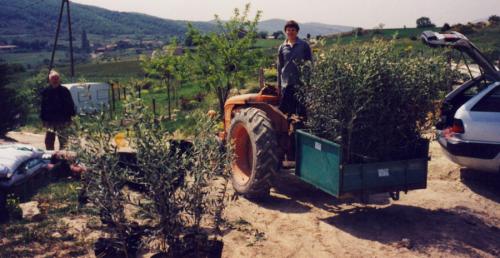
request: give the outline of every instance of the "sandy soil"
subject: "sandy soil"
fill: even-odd
[[[270,199],[262,203],[253,203],[243,198],[229,203],[225,213],[234,228],[225,234],[223,257],[410,257],[421,256],[444,257],[500,257],[500,174],[488,174],[459,168],[444,157],[437,142],[431,144],[431,157],[427,189],[410,192],[406,195],[402,194],[400,201],[392,201],[385,195],[372,196],[370,204],[360,204],[348,199],[344,200],[336,199],[310,186],[291,175],[284,174],[277,182]],[[43,148],[43,136],[23,133],[12,133],[8,137]]]
[[[391,201],[387,195],[372,196],[372,201],[367,205],[336,199],[311,187],[292,176],[286,175],[280,178],[270,200],[260,204],[256,204],[242,198],[230,204],[225,213],[229,220],[243,226],[229,232],[224,238],[224,257],[410,257],[421,256],[444,257],[452,256],[457,257],[500,257],[500,175],[480,173],[459,168],[444,157],[438,144],[434,141],[431,146],[431,159],[429,169],[428,189],[409,192],[406,196],[402,193],[400,201]]]

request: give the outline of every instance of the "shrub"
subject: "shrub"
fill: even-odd
[[[28,105],[20,91],[16,88],[11,88],[7,87],[10,77],[14,71],[12,71],[10,66],[6,64],[0,64],[0,108],[1,112],[0,121],[0,137],[4,136],[8,132],[18,127],[24,120],[28,112]]]
[[[419,155],[419,145],[422,131],[432,126],[429,115],[435,112],[435,102],[448,87],[452,73],[447,67],[444,58],[420,56],[405,50],[398,50],[393,41],[389,42],[376,40],[363,44],[337,45],[321,54],[310,74],[303,74],[305,84],[301,96],[307,108],[308,116],[307,126],[317,134],[342,145],[344,162],[351,163],[366,160],[387,160],[412,158]]]
[[[196,255],[209,241],[209,237],[220,236],[220,228],[226,195],[227,178],[229,159],[216,140],[215,133],[216,121],[200,116],[197,120],[193,141],[175,140],[165,127],[168,122],[165,118],[155,116],[140,99],[132,99],[124,105],[123,121],[110,120],[104,112],[86,122],[76,121],[76,138],[82,139],[73,143],[88,168],[86,177],[89,200],[94,203],[104,217],[114,229],[114,236],[121,242],[117,246],[130,249],[137,244],[129,239],[137,239],[136,234],[144,235],[149,241],[159,239],[163,244],[163,251],[167,251],[175,257]],[[139,186],[145,198],[138,207],[140,213],[152,220],[146,227],[137,229],[137,225],[125,217],[124,210],[127,199],[122,189],[124,183]],[[112,144],[114,136],[127,130],[129,145],[134,151],[132,155],[119,155],[116,145]]]

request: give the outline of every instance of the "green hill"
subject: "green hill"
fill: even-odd
[[[150,38],[167,39],[173,36],[182,37],[187,29],[187,21],[169,20],[142,14],[135,13],[117,12],[105,9],[81,4],[71,3],[71,13],[74,32],[77,39],[82,30],[86,30],[90,34],[105,37],[111,37],[119,35],[133,35],[139,37],[145,35]],[[47,39],[54,35],[61,1],[59,0],[0,0],[0,40],[4,41],[15,38],[20,39]],[[213,24],[202,22],[192,22],[193,25],[203,31],[211,30],[214,28]],[[66,26],[62,26],[64,31]]]
[[[313,37],[320,35],[328,35],[333,34],[350,31],[354,28],[349,26],[334,25],[319,23],[314,23],[311,22],[307,23],[300,23],[300,28],[299,37],[306,37],[307,34],[309,34]],[[278,19],[271,19],[265,20],[260,22],[258,26],[260,31],[266,31],[271,34],[274,32],[283,30],[283,26],[286,24],[286,20]]]
[[[421,43],[420,38],[421,33],[426,30],[440,31],[441,28],[393,28],[391,29],[381,29],[363,30],[357,33],[353,32],[344,33],[327,37],[326,42],[327,45],[336,44],[344,44],[353,42],[364,42],[372,40],[374,38],[381,38],[389,40],[389,39],[396,38],[396,44],[401,47],[406,48],[411,46],[414,49],[425,51],[429,51],[430,49]],[[462,33],[474,43],[492,62],[500,59],[500,24],[490,24],[487,26],[472,29],[466,33],[463,30]],[[457,29],[452,27],[452,31]]]

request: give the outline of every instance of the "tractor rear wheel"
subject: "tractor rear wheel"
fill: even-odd
[[[280,162],[279,147],[277,143],[276,134],[270,119],[265,112],[257,108],[246,108],[240,110],[235,114],[233,119],[229,128],[229,141],[233,146],[235,156],[232,163],[232,183],[236,191],[248,198],[253,199],[259,199],[268,196],[270,189],[272,176],[276,174],[279,169]]]

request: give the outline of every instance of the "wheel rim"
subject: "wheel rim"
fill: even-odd
[[[234,152],[235,156],[232,163],[233,179],[237,181],[238,184],[243,185],[247,183],[250,179],[252,173],[253,159],[253,155],[252,146],[249,135],[246,129],[242,123],[237,123],[232,131],[231,139],[234,146]]]

